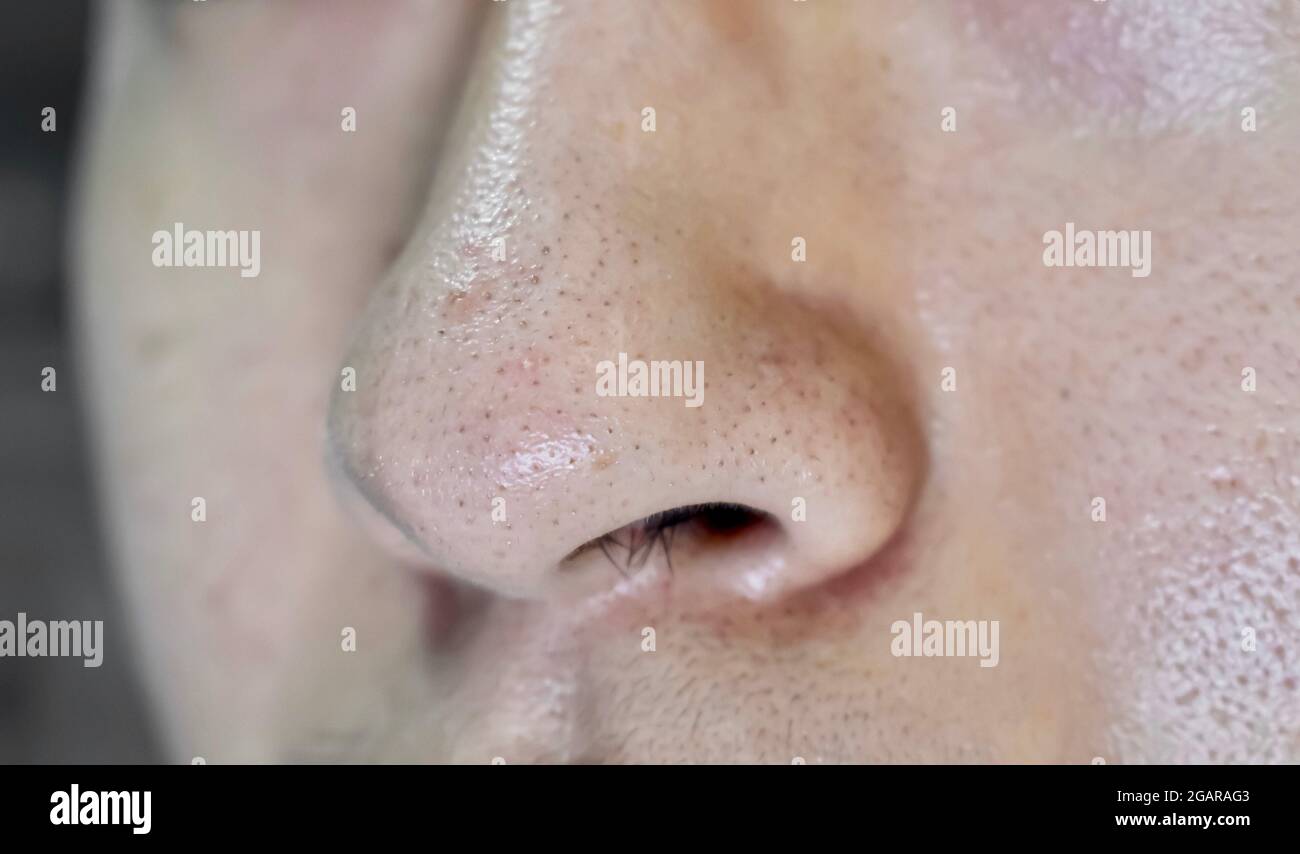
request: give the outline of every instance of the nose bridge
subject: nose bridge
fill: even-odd
[[[500,567],[493,581],[507,587],[529,587],[504,580],[524,573],[503,565],[522,552],[531,566],[543,547],[530,534],[531,505],[549,498],[554,479],[589,468],[600,472],[612,463],[607,441],[619,431],[586,399],[592,389],[597,332],[646,320],[628,315],[620,262],[628,248],[637,267],[637,240],[606,224],[620,207],[593,188],[618,185],[625,173],[599,156],[582,163],[583,129],[603,125],[591,99],[568,92],[564,109],[545,109],[558,90],[583,82],[569,69],[566,82],[555,82],[557,60],[570,54],[581,29],[600,25],[600,8],[577,15],[552,0],[529,0],[493,8],[447,159],[439,164],[426,213],[387,278],[375,289],[345,361],[356,380],[334,393],[328,428],[339,469],[406,540],[444,569],[476,577],[484,560]],[[636,301],[650,311],[659,303],[649,299]],[[587,52],[588,69],[601,60]]]
[[[739,245],[748,235],[742,224],[703,242],[655,207],[659,179],[633,158],[599,156],[619,149],[606,137],[584,139],[578,128],[602,126],[601,105],[576,97],[553,122],[540,106],[556,99],[546,72],[566,25],[548,1],[509,10],[497,20],[492,61],[461,119],[462,151],[444,164],[427,216],[386,282],[377,287],[346,362],[356,372],[355,391],[336,391],[331,416],[332,442],[350,477],[431,566],[509,595],[546,596],[568,554],[593,539],[658,511],[707,502],[736,502],[771,515],[781,532],[782,586],[798,586],[868,557],[898,525],[915,482],[917,451],[898,376],[855,327],[773,285],[783,272]]]

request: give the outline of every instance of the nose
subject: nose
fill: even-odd
[[[664,580],[684,602],[775,602],[871,563],[898,533],[912,506],[925,462],[905,371],[890,345],[888,303],[824,298],[848,276],[870,278],[874,271],[838,269],[797,259],[791,236],[828,232],[812,210],[797,223],[748,196],[732,197],[695,153],[708,128],[666,130],[675,110],[665,101],[652,131],[641,103],[612,94],[653,90],[622,56],[602,54],[591,16],[567,16],[547,3],[511,4],[495,13],[449,156],[439,166],[425,215],[367,307],[343,366],[355,386],[335,389],[329,422],[331,445],[343,481],[361,497],[381,536],[431,571],[448,573],[505,596],[544,599],[590,595],[650,575]],[[880,293],[881,282],[850,282],[856,292]],[[576,43],[587,49],[581,66],[569,59]]]

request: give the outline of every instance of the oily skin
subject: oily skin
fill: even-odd
[[[164,25],[135,6],[109,17],[97,120],[88,138],[81,200],[78,303],[112,545],[138,620],[138,645],[176,757],[234,760],[629,761],[1294,761],[1300,751],[1296,674],[1300,599],[1296,388],[1296,125],[1297,27],[1282,4],[1200,4],[1171,33],[1167,10],[1080,4],[1068,21],[1007,4],[811,3],[576,4],[514,0],[483,11],[464,96],[452,114],[459,64],[427,45],[469,43],[475,13],[454,4],[389,4],[355,22],[345,5],[264,20],[257,7],[177,12]],[[653,512],[702,501],[736,501],[770,514],[769,523],[735,538],[680,535],[669,568],[660,554],[626,577],[585,543]],[[197,227],[262,229],[263,275],[249,283],[230,270],[155,270],[146,236],[177,219]],[[1042,266],[1041,235],[1065,224],[1153,231],[1153,273]],[[622,351],[634,358],[703,360],[706,402],[595,396],[595,364]],[[1000,660],[892,657],[890,624],[917,611],[934,618],[1000,620]],[[258,32],[307,22],[318,29],[280,54],[246,51]],[[338,131],[340,106],[357,106],[358,133]],[[324,50],[361,26],[360,52]],[[1240,131],[1243,105],[1258,109],[1259,132]],[[208,522],[189,521],[193,496],[208,499]],[[943,107],[957,109],[957,133],[939,130]],[[343,626],[357,629],[357,652],[339,650]],[[356,369],[356,392],[339,390],[340,368]],[[791,261],[792,237],[806,239],[807,261]],[[1107,521],[1091,520],[1093,497],[1106,497]],[[641,131],[643,107],[656,108],[656,131]],[[790,520],[794,497],[806,500],[807,521]],[[1246,365],[1259,377],[1255,393],[1240,388]]]

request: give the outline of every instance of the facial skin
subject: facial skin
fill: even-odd
[[[219,761],[688,762],[1282,762],[1300,759],[1300,446],[1297,270],[1300,19],[1291,3],[578,2],[511,0],[503,4],[420,3],[115,6],[104,22],[96,119],[86,141],[80,213],[78,308],[110,536],[137,620],[136,641],[175,757]],[[152,267],[148,235],[179,220],[191,228],[261,229],[262,273]],[[625,567],[588,544],[654,513],[707,502],[738,503],[766,516],[738,532],[684,524],[640,566]],[[1151,269],[1044,266],[1043,234],[1066,226],[1151,231]],[[598,362],[631,358],[704,362],[704,401],[596,395]],[[998,666],[969,657],[895,657],[891,624],[924,618],[1000,622]],[[207,522],[190,520],[193,497],[206,498]],[[355,134],[338,126],[345,106],[357,109]]]

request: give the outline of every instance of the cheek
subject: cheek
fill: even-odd
[[[1255,456],[1250,443],[1221,433],[1180,452],[1187,476],[1165,479],[1160,495],[1142,507],[1141,517],[1115,530],[1116,540],[1105,548],[1117,569],[1106,588],[1113,635],[1105,656],[1118,703],[1111,736],[1116,751],[1150,761],[1181,762],[1289,761],[1295,748],[1287,729],[1294,727],[1299,665],[1294,641],[1297,604],[1300,600],[1300,520],[1296,513],[1295,475],[1277,467],[1276,459],[1293,459],[1300,449],[1292,439],[1281,439],[1286,457]]]
[[[1168,0],[1137,4],[1098,2],[1060,3],[1021,3],[1014,0],[961,0],[954,20],[969,24],[1021,104],[1049,114],[1064,104],[1074,107],[1075,122],[1101,130],[1128,127],[1150,130],[1232,127],[1241,106],[1275,101],[1284,82],[1296,74],[1296,59],[1277,49],[1297,37],[1295,15],[1284,5],[1213,2],[1189,4]]]
[[[465,0],[428,4],[398,0],[361,4],[332,0],[321,2],[294,1],[272,4],[178,4],[169,16],[175,79],[185,92],[184,101],[205,106],[194,118],[210,134],[220,130],[229,135],[222,143],[241,147],[251,166],[300,173],[331,159],[354,134],[345,129],[345,120],[358,133],[400,136],[432,124],[430,106],[445,99],[474,23],[473,4]],[[330,179],[347,181],[334,162]]]
[[[287,107],[294,105],[305,115],[315,106],[337,100],[340,85],[346,90],[368,86],[385,68],[383,51],[412,27],[424,24],[428,17],[416,3],[387,0],[363,6],[338,0],[293,0],[275,4],[222,4],[209,7],[181,6],[170,17],[175,48],[182,53],[196,79],[212,71],[221,73],[221,85],[241,96],[229,106],[278,104]],[[426,35],[436,31],[425,27]]]
[[[1257,329],[1257,339],[1240,334],[1256,325],[1249,312],[1254,293],[1182,302],[1182,323],[1167,330],[1141,360],[1147,371],[1147,401],[1114,426],[1132,437],[1130,456],[1114,466],[1124,505],[1113,512],[1099,543],[1103,565],[1114,567],[1101,591],[1111,637],[1104,658],[1118,708],[1111,734],[1114,750],[1150,761],[1185,762],[1288,761],[1292,755],[1297,694],[1296,613],[1300,603],[1300,448],[1294,411],[1279,391],[1296,385],[1295,353],[1277,354],[1273,342],[1286,340],[1281,329]],[[1266,380],[1253,392],[1242,389],[1241,365],[1251,363]]]

